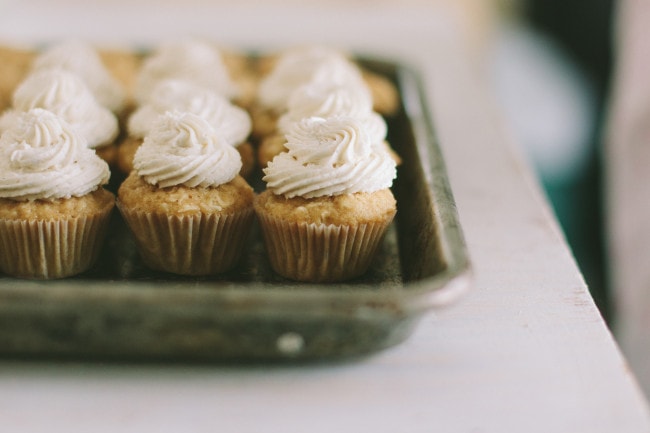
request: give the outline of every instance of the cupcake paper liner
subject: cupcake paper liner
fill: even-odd
[[[306,282],[335,282],[350,279],[362,274],[367,270],[392,219],[353,226],[343,226],[290,222],[264,214],[258,214],[270,263],[275,272],[289,279]]]
[[[62,278],[78,274],[90,268],[97,258],[106,235],[112,205],[105,212],[89,216],[55,220],[22,220],[0,219],[0,269],[6,274],[17,277],[39,279],[51,279]]]
[[[179,216],[130,210],[120,205],[118,200],[118,207],[134,236],[137,249],[145,265],[152,269],[176,274],[197,276],[214,274],[224,272],[235,266],[241,257],[253,217],[252,208],[237,213],[224,215],[199,213]]]

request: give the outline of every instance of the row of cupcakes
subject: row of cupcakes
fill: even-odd
[[[245,110],[232,104],[230,100],[242,101],[244,83],[251,81],[250,74],[246,73],[241,58],[234,55],[226,56],[208,42],[188,41],[163,45],[144,59],[134,53],[126,54],[112,61],[105,61],[92,46],[78,41],[71,41],[55,44],[34,56],[12,94],[10,106],[0,118],[0,133],[13,122],[16,114],[34,108],[42,108],[53,112],[84,133],[89,146],[111,165],[127,174],[132,167],[133,154],[150,126],[152,119],[170,109],[188,110],[209,118],[218,127],[231,129],[226,136],[235,145],[244,145],[251,129],[250,118]],[[249,173],[253,164],[252,148],[241,147],[250,162],[246,165]],[[228,62],[233,66],[226,66],[226,59],[235,59]],[[231,78],[236,73],[238,80]]]
[[[396,212],[396,202],[390,189],[399,159],[386,142],[387,126],[381,114],[393,114],[396,109],[396,95],[389,93],[393,88],[362,69],[339,51],[324,47],[306,47],[287,51],[267,62],[268,72],[260,81],[255,105],[251,109],[253,133],[259,140],[258,161],[263,170],[266,189],[256,197],[255,208],[272,268],[285,277],[301,281],[329,282],[351,279],[365,272]]]
[[[255,95],[246,106],[251,114],[253,137],[260,143],[258,161],[264,169],[267,190],[255,198],[255,207],[272,267],[278,273],[289,278],[304,281],[335,281],[352,278],[366,270],[395,212],[395,201],[389,188],[395,175],[395,164],[399,159],[386,143],[387,125],[377,111],[373,94],[381,93],[382,87],[375,84],[374,88],[358,66],[339,51],[323,47],[309,47],[285,51],[267,61],[268,72],[262,74]],[[151,254],[150,266],[159,269],[175,269],[178,264],[175,257],[163,256],[158,251]],[[148,231],[148,236],[138,241],[141,250],[147,245],[159,244],[154,239],[161,230]],[[386,114],[395,112],[394,100],[384,97],[382,106]],[[147,223],[141,218],[136,232],[143,232]],[[168,98],[167,110],[180,97]],[[294,190],[291,182],[305,184],[302,189]],[[136,174],[132,173],[124,184],[130,186]],[[131,120],[148,104],[138,107]],[[224,127],[211,122],[220,131]],[[186,257],[183,263],[193,263]]]
[[[241,156],[205,118],[186,112],[168,112],[157,118],[134,157],[134,169],[118,190],[117,207],[131,230],[143,262],[153,269],[185,275],[207,275],[227,271],[237,263],[243,253],[255,213],[260,223],[270,263],[275,271],[290,279],[315,282],[340,281],[358,276],[366,270],[397,208],[390,187],[396,174],[395,162],[385,148],[374,144],[362,123],[352,117],[307,118],[295,123],[287,134],[287,151],[277,156],[265,170],[266,190],[258,196],[240,174]],[[115,201],[113,194],[103,188],[110,176],[107,164],[88,147],[83,135],[54,113],[37,108],[16,115],[16,121],[0,136],[0,270],[9,275],[32,278],[60,278],[86,271],[98,256]]]
[[[284,138],[289,124],[304,117],[342,115],[358,117],[368,124],[382,141],[386,134],[386,125],[381,115],[394,114],[397,109],[397,96],[394,87],[386,79],[365,71],[339,50],[320,46],[301,47],[284,51],[277,55],[265,57],[260,68],[240,61],[236,69],[226,67],[218,48],[205,40],[189,39],[171,44],[162,45],[144,58],[135,79],[134,98],[136,109],[127,122],[128,137],[120,145],[118,166],[125,174],[131,170],[134,151],[142,141],[153,116],[175,109],[192,112],[207,118],[219,129],[230,129],[232,141],[241,154],[243,162],[242,173],[247,178],[257,164],[262,168],[276,155],[284,150]],[[252,133],[252,141],[261,146],[255,150],[247,138]],[[243,114],[242,109],[246,109],[250,117]]]
[[[4,65],[15,66],[9,75],[16,85],[11,92],[10,104],[0,118],[0,270],[8,275],[31,278],[60,278],[80,273],[92,266],[100,251],[115,203],[115,195],[101,187],[110,179],[110,169],[105,160],[111,160],[116,155],[114,143],[119,133],[118,114],[126,110],[128,98],[123,85],[106,69],[103,61],[92,47],[84,43],[73,41],[54,45],[39,53],[9,51],[11,57]]]
[[[95,149],[100,156],[109,161],[113,160],[116,154],[115,142],[120,130],[117,115],[125,110],[127,103],[127,96],[123,87],[107,70],[95,50],[87,44],[74,42],[55,45],[36,56],[30,63],[27,71],[12,93],[10,107],[1,114],[0,121],[0,133],[16,122],[17,115],[34,108],[41,108],[52,112],[60,116],[83,135],[89,147]]]
[[[231,129],[227,136],[240,152],[243,160],[242,175],[249,176],[256,164],[263,167],[278,153],[284,150],[283,139],[287,124],[303,117],[339,115],[362,117],[372,124],[376,134],[385,135],[386,127],[380,115],[393,114],[397,108],[397,91],[386,79],[361,68],[341,51],[327,47],[313,46],[290,49],[254,62],[249,57],[223,49],[210,41],[194,38],[163,44],[145,55],[125,52],[120,56],[102,57],[90,45],[75,41],[54,44],[33,58],[20,84],[12,95],[12,107],[0,120],[0,133],[11,121],[12,111],[19,112],[34,108],[43,108],[57,113],[70,123],[86,130],[89,145],[113,167],[128,175],[131,169],[133,156],[155,116],[174,109],[191,112],[208,117],[217,127]],[[259,150],[253,148],[248,138],[251,132],[256,143],[261,143]]]
[[[195,114],[208,120],[222,135],[224,139],[238,150],[243,162],[241,171],[243,176],[250,176],[255,166],[254,150],[248,139],[252,128],[251,120],[246,108],[254,96],[254,77],[248,59],[244,56],[229,52],[206,40],[196,39],[186,39],[170,43],[162,44],[145,56],[135,74],[133,93],[134,110],[129,116],[126,125],[126,136],[119,146],[117,166],[126,175],[133,169],[133,157],[149,131],[155,119],[166,112],[176,110]]]
[[[208,274],[227,270],[238,260],[252,216],[253,192],[239,174],[246,153],[233,151],[233,145],[244,142],[252,124],[245,111],[230,103],[227,97],[207,88],[195,73],[186,75],[188,63],[182,68],[163,67],[174,50],[162,49],[144,61],[136,82],[149,91],[140,93],[141,102],[128,120],[130,138],[135,137],[133,171],[119,189],[118,206],[133,231],[143,260],[152,268],[189,275]],[[354,277],[365,268],[395,210],[395,202],[388,188],[394,176],[395,163],[386,150],[384,122],[371,108],[372,100],[363,86],[353,86],[355,73],[333,73],[343,64],[330,50],[327,57],[336,61],[322,63],[326,67],[313,69],[317,78],[322,71],[329,71],[332,80],[310,79],[293,91],[294,108],[283,114],[272,137],[283,136],[282,153],[265,170],[268,189],[255,200],[271,262],[277,272],[290,278],[306,281],[332,281]],[[32,101],[50,100],[49,109],[81,137],[72,141],[90,144],[89,135],[64,116],[72,112],[73,121],[92,111],[77,98],[71,104],[69,88],[60,85],[62,69],[52,68],[49,80],[34,80],[39,74],[33,73],[20,88],[30,89]],[[3,128],[24,127],[29,104],[15,105]],[[15,201],[66,200],[76,195],[67,191],[61,198],[7,197]],[[49,269],[39,275],[44,278],[70,275],[69,271],[53,271]],[[50,86],[35,92],[30,81],[38,83],[48,82]],[[312,246],[309,250],[292,248],[287,244]],[[28,122],[37,131],[44,130],[32,120]],[[290,56],[277,59],[278,67]],[[172,243],[179,251],[166,251]],[[12,274],[11,265],[3,266],[6,272]],[[39,148],[48,147],[40,143],[30,147]],[[236,176],[229,178],[237,165]],[[6,136],[16,137],[15,131]],[[302,186],[295,191],[296,182]],[[267,76],[272,82],[273,72]]]

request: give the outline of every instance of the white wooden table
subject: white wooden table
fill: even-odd
[[[93,432],[411,432],[582,432],[597,433],[650,431],[648,406],[591,298],[537,182],[522,159],[479,77],[463,54],[454,26],[425,6],[398,7],[382,2],[371,8],[340,2],[318,7],[279,6],[265,3],[254,10],[243,4],[227,6],[196,1],[191,9],[163,1],[151,12],[152,3],[102,2],[88,6],[78,1],[5,3],[0,14],[0,41],[32,42],[73,35],[104,43],[121,42],[154,43],[165,37],[192,32],[222,39],[224,43],[245,47],[281,46],[300,40],[326,42],[414,63],[425,74],[429,96],[475,272],[474,290],[454,308],[425,318],[411,338],[402,345],[360,361],[331,365],[268,367],[65,364],[17,362],[0,362],[0,431]]]
[[[612,284],[615,289],[616,329],[622,348],[646,393],[650,392],[650,290],[650,269],[647,264],[650,258],[650,179],[650,84],[646,78],[650,65],[650,48],[646,42],[650,36],[650,28],[647,24],[650,17],[650,3],[642,1],[627,0],[619,2],[619,12],[616,23],[619,30],[615,41],[618,55],[612,94],[605,156],[607,205],[609,228],[609,256],[613,265]]]

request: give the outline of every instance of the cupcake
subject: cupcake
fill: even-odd
[[[258,162],[262,168],[278,154],[286,150],[284,146],[286,141],[285,136],[292,124],[309,117],[318,117],[327,118],[337,116],[349,116],[359,120],[368,132],[372,143],[386,146],[393,154],[399,164],[399,157],[391,150],[386,141],[387,127],[385,120],[377,113],[373,111],[372,98],[367,88],[363,86],[344,85],[313,81],[295,90],[289,99],[287,112],[278,118],[277,131],[263,140],[260,145],[258,153]]]
[[[301,86],[314,81],[325,84],[334,85],[333,84],[365,87],[359,68],[338,51],[322,47],[311,47],[286,51],[280,56],[275,63],[270,73],[261,79],[258,89],[256,103],[251,112],[253,123],[253,134],[258,137],[266,137],[275,130],[278,117],[285,113],[288,108],[289,99],[294,91]]]
[[[107,183],[110,175],[108,165],[86,146],[83,137],[58,116],[44,109],[34,109],[18,115],[12,127],[4,132],[0,138],[0,252],[0,271],[12,276],[41,279],[62,278],[80,273],[90,268],[98,256],[106,232],[111,211],[115,202],[113,194],[100,187]]]
[[[114,162],[117,154],[115,143],[119,130],[117,118],[111,111],[100,105],[82,80],[74,74],[61,69],[44,69],[30,74],[14,92],[12,109],[6,111],[0,118],[0,131],[11,127],[19,113],[28,111],[34,108],[40,108],[50,111],[59,116],[82,135],[88,147],[95,149],[99,156],[110,164]]]
[[[286,50],[278,55],[263,58],[258,61],[260,78],[260,83],[257,96],[257,104],[253,113],[254,134],[264,136],[270,132],[278,115],[284,113],[289,98],[295,89],[311,81],[318,81],[329,84],[350,85],[366,88],[370,95],[374,110],[383,115],[394,115],[399,107],[398,93],[393,83],[384,77],[361,67],[344,52],[329,47],[319,46],[305,46]]]
[[[133,167],[133,158],[137,149],[141,145],[144,136],[148,134],[155,120],[165,112],[174,110],[193,113],[206,119],[220,134],[227,143],[235,147],[240,154],[242,161],[241,176],[246,177],[251,174],[255,165],[255,159],[252,146],[247,140],[251,130],[251,121],[247,112],[243,109],[230,103],[227,99],[207,89],[185,80],[173,79],[168,79],[160,82],[155,88],[148,102],[142,105],[129,117],[127,125],[128,134],[126,139],[119,145],[118,166],[122,172],[129,174]]]
[[[141,67],[136,78],[134,96],[138,105],[146,103],[154,94],[154,90],[161,81],[171,79],[180,79],[189,81],[196,85],[206,88],[230,100],[234,100],[241,96],[241,91],[237,82],[233,79],[221,53],[217,47],[205,41],[198,39],[187,39],[176,42],[163,44],[143,60]]]
[[[37,71],[55,69],[62,69],[75,74],[85,83],[100,104],[120,116],[127,106],[127,95],[121,83],[109,72],[97,51],[91,45],[75,40],[71,40],[52,45],[35,58],[32,65],[32,72]]]
[[[207,120],[192,113],[168,112],[157,119],[135,155],[133,170],[118,190],[118,207],[134,236],[139,253],[144,263],[152,269],[184,275],[208,275],[226,271],[236,265],[240,258],[253,220],[253,190],[239,174],[241,163],[239,153],[220,136]]]
[[[367,270],[396,211],[396,202],[390,188],[396,173],[395,162],[383,147],[373,145],[368,132],[359,120],[351,117],[332,117],[327,119],[312,117],[293,124],[287,135],[287,151],[276,156],[264,170],[267,189],[255,199],[255,209],[262,231],[270,264],[277,273],[289,279],[307,282],[333,282],[347,280],[363,274]]]

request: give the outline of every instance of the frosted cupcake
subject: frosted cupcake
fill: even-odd
[[[366,88],[370,95],[374,110],[383,115],[393,115],[398,110],[399,100],[397,90],[393,84],[384,77],[359,67],[357,63],[353,62],[346,53],[330,47],[320,46],[307,46],[293,48],[285,51],[276,56],[261,59],[262,68],[259,88],[258,90],[256,111],[253,116],[255,134],[260,129],[259,135],[265,135],[268,131],[265,127],[271,128],[275,117],[285,111],[288,100],[294,90],[310,81],[319,81],[326,84],[351,85]]]
[[[261,226],[270,263],[277,273],[289,279],[310,282],[330,282],[346,280],[363,274],[370,264],[384,235],[396,212],[396,202],[389,188],[396,174],[395,162],[385,150],[372,144],[368,132],[357,119],[347,117],[309,118],[293,124],[287,135],[287,152],[277,155],[264,170],[267,189],[255,199],[255,210]]]
[[[286,140],[285,136],[293,124],[309,117],[319,117],[326,118],[338,116],[346,116],[356,118],[368,132],[370,141],[374,144],[385,146],[389,149],[386,139],[387,126],[382,116],[373,111],[372,100],[368,89],[362,86],[356,86],[326,83],[313,81],[300,87],[294,91],[289,99],[287,112],[278,118],[277,131],[267,137],[261,142],[258,153],[258,162],[262,168],[278,154],[286,150],[285,145]],[[394,158],[399,162],[399,157],[394,154]]]
[[[62,278],[80,273],[90,268],[98,256],[106,231],[111,211],[114,205],[114,195],[100,187],[108,182],[110,174],[107,164],[85,145],[84,138],[58,116],[43,109],[34,109],[17,116],[12,127],[4,132],[0,139],[0,270],[6,274],[19,277],[43,279]]]
[[[32,71],[37,71],[55,69],[62,69],[75,74],[85,83],[100,104],[119,115],[127,107],[127,95],[121,83],[109,72],[97,51],[89,44],[75,40],[71,40],[52,45],[35,58],[32,67]]]
[[[127,125],[129,135],[119,147],[118,167],[125,173],[129,173],[133,167],[133,158],[144,137],[148,134],[155,120],[164,113],[174,110],[193,113],[204,118],[214,127],[227,143],[235,147],[240,154],[242,161],[241,175],[245,177],[251,173],[255,165],[254,151],[248,139],[251,129],[251,121],[247,112],[241,108],[232,104],[225,98],[209,90],[185,80],[169,79],[160,82],[155,88],[148,102],[142,105],[129,117]]]
[[[238,98],[241,92],[236,82],[231,78],[230,73],[219,50],[213,45],[205,41],[197,39],[187,39],[176,42],[161,45],[150,55],[144,59],[136,79],[134,94],[137,103],[141,105],[147,102],[154,94],[154,90],[161,81],[172,79],[180,79],[189,81],[196,85],[210,90],[230,100]]]
[[[253,190],[239,174],[241,166],[240,154],[220,136],[205,119],[191,113],[168,112],[157,120],[135,154],[134,169],[120,187],[118,193],[118,207],[134,236],[139,253],[144,263],[152,269],[185,275],[207,275],[226,271],[236,265],[240,258],[253,220]]]
[[[260,82],[257,94],[256,104],[250,113],[253,119],[253,134],[259,137],[265,137],[275,131],[278,117],[287,111],[290,97],[295,90],[301,86],[312,82],[316,82],[327,85],[343,85],[355,87],[365,87],[359,68],[336,50],[322,47],[311,47],[307,48],[286,51],[280,56],[269,74],[264,77]]]
[[[119,130],[117,118],[111,111],[100,105],[82,80],[74,74],[60,69],[45,69],[30,74],[15,91],[13,97],[13,109],[6,111],[0,118],[0,132],[12,126],[18,113],[28,111],[34,108],[40,108],[50,111],[59,116],[82,135],[88,147],[95,149],[100,157],[110,163],[114,162],[117,154],[115,143]]]

